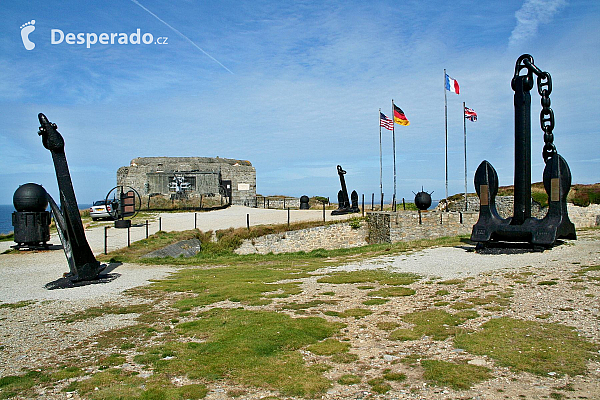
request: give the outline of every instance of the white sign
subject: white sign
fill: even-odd
[[[238,186],[238,191],[246,191],[250,190],[250,185],[246,183],[239,183]]]

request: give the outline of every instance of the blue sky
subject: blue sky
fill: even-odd
[[[513,104],[510,83],[517,57],[524,53],[532,54],[538,66],[553,75],[552,107],[556,115],[555,144],[570,166],[575,184],[600,182],[600,127],[598,123],[600,98],[600,3],[596,1],[553,0],[467,1],[325,1],[313,2],[152,0],[78,1],[38,1],[4,0],[0,4],[4,21],[0,30],[0,104],[3,112],[0,130],[0,204],[10,204],[18,184],[40,182],[55,198],[59,197],[51,156],[39,139],[37,113],[44,112],[59,128],[66,141],[66,153],[79,203],[88,203],[103,197],[116,183],[116,170],[138,156],[217,156],[250,160],[257,170],[257,193],[335,197],[339,187],[336,164],[344,166],[348,188],[367,195],[379,192],[379,108],[389,116],[392,100],[405,111],[411,125],[396,127],[397,195],[412,200],[422,185],[436,200],[445,196],[443,68],[460,83],[460,96],[448,92],[449,194],[464,191],[462,101],[478,112],[479,120],[468,124],[468,186],[472,192],[474,171],[485,158],[497,169],[501,185],[513,184]],[[52,43],[52,29],[74,34],[149,33],[153,39],[167,37],[167,44],[82,44]],[[542,135],[539,125],[540,97],[534,89],[532,96],[532,181],[542,181]],[[383,131],[383,190],[388,200],[393,192],[391,131]],[[35,19],[29,38],[36,48],[27,51],[22,40],[21,26]]]

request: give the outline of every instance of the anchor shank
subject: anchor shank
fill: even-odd
[[[516,76],[513,88],[515,91],[514,97],[515,119],[515,157],[514,180],[514,216],[510,225],[521,225],[526,219],[531,217],[531,103],[530,86],[528,80],[528,76]]]

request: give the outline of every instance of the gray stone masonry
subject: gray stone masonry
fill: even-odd
[[[328,250],[343,248],[359,247],[367,244],[366,238],[367,232],[367,228],[365,223],[361,221],[361,227],[357,229],[353,229],[347,221],[341,223],[281,233],[267,235],[257,238],[249,240],[245,240],[241,246],[234,251],[238,254],[267,254],[271,252],[275,254],[289,252],[294,252],[303,251],[307,252],[321,248]]]
[[[300,198],[287,197],[283,198],[277,197],[273,197],[257,195],[256,202],[256,208],[277,209],[285,209],[289,208],[294,209],[298,209],[300,206]]]
[[[390,243],[422,239],[431,239],[441,237],[448,237],[460,235],[470,235],[473,227],[479,217],[479,211],[462,212],[456,211],[443,212],[438,210],[421,212],[421,221],[417,211],[381,212],[367,212],[369,243]],[[577,228],[591,227],[600,225],[600,205],[593,204],[587,207],[579,207],[569,203],[567,206],[570,219]],[[532,212],[538,218],[544,217],[548,209],[542,209],[537,212],[532,208]],[[512,215],[512,200],[510,206],[510,213],[509,215],[504,206],[504,216]]]

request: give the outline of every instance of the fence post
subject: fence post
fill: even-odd
[[[128,226],[127,229],[127,246],[130,247],[130,226]]]
[[[149,235],[149,231],[148,220],[145,221],[146,235],[146,239],[147,239]]]
[[[286,209],[286,199],[284,196],[283,201],[283,208]]]
[[[323,202],[323,222],[325,222],[325,202]]]
[[[287,223],[289,229],[290,226],[290,209],[288,206],[287,211]]]
[[[403,200],[403,210],[406,210],[405,199],[404,197]]]
[[[251,215],[247,214],[247,229],[250,230],[250,216]]]
[[[105,226],[104,229],[104,254],[107,254],[107,234],[108,226]]]
[[[159,217],[159,229],[157,230],[162,231],[162,224],[161,217]]]
[[[362,197],[362,217],[364,217],[365,211],[364,201],[365,199],[364,200],[365,197],[363,192]]]
[[[381,198],[380,211],[383,211],[384,201],[384,193],[381,193]]]
[[[197,229],[197,214],[195,211],[194,216],[194,229]]]

